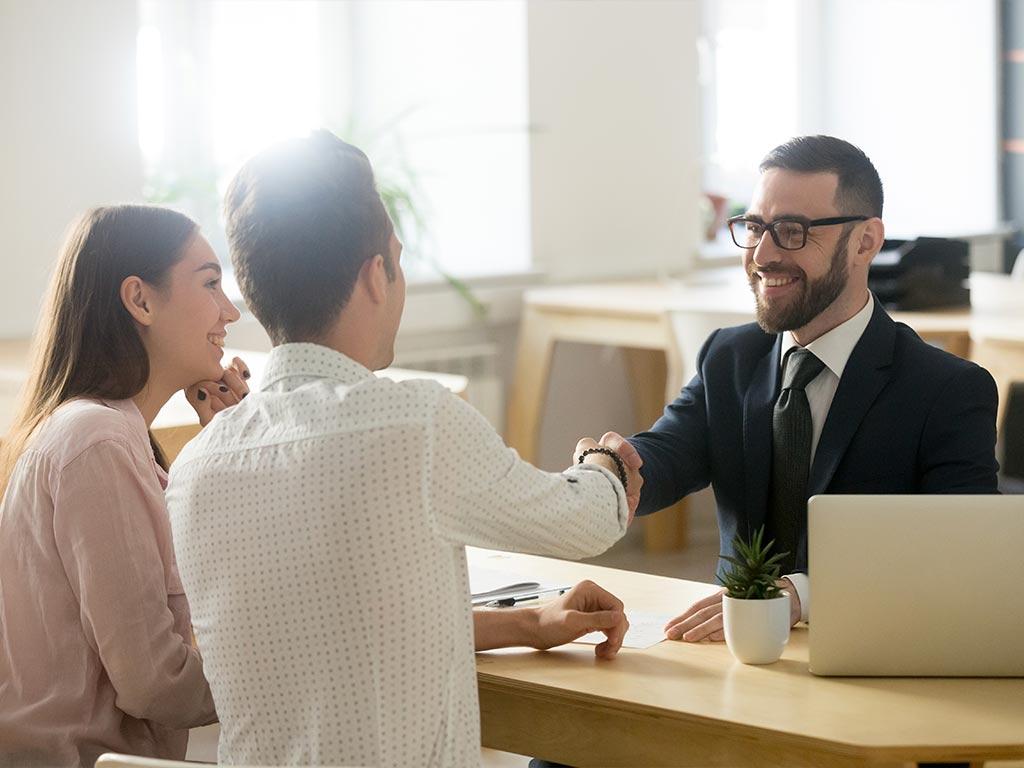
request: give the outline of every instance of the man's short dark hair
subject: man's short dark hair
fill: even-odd
[[[318,340],[349,300],[363,262],[382,253],[389,278],[395,275],[388,249],[393,228],[375,185],[372,169],[365,153],[326,131],[316,131],[307,137],[287,140],[252,157],[233,178],[225,198],[226,228],[235,275],[248,306],[275,343]]]
[[[836,173],[838,179],[835,203],[841,214],[881,217],[883,206],[883,187],[877,171],[865,153],[857,147],[841,139],[823,135],[795,137],[770,151],[760,164],[760,172],[775,168],[801,173]]]

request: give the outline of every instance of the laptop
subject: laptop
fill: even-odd
[[[811,585],[811,606],[809,644],[810,671],[816,675],[873,676],[1024,676],[1024,495],[823,495],[811,497],[808,507],[808,562]]]

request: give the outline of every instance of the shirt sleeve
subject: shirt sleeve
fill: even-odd
[[[516,452],[507,446],[482,415],[461,399],[444,391],[439,398],[430,439],[430,505],[442,535],[460,544],[576,559],[602,553],[625,533],[630,518],[622,484],[614,474],[594,465],[572,467],[561,473],[545,472],[520,459]]]
[[[176,629],[168,594],[168,559],[172,557],[169,522],[163,494],[148,462],[142,462],[125,443],[109,440],[90,447],[61,470],[54,486],[54,531],[64,569],[80,605],[82,626],[117,694],[117,706],[133,717],[155,721],[169,728],[185,728],[210,722],[215,718],[213,702],[197,650]]]
[[[784,575],[793,585],[796,592],[800,600],[801,610],[801,621],[808,622],[810,613],[810,593],[809,578],[806,573],[794,573]]]
[[[666,406],[661,417],[647,430],[634,435],[628,439],[642,457],[641,475],[644,481],[640,501],[635,514],[641,516],[657,512],[708,486],[711,480],[711,463],[708,450],[710,430],[706,406],[706,387],[703,378],[704,362],[718,330],[705,342],[697,358],[697,373],[674,400]]]

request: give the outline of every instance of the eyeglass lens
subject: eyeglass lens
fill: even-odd
[[[771,225],[778,245],[784,249],[798,249],[804,246],[806,229],[803,223],[796,221],[789,221],[784,220],[775,222]],[[766,226],[759,222],[742,220],[730,223],[730,227],[734,241],[739,246],[745,248],[755,248],[765,234]]]

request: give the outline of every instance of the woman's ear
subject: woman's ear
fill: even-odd
[[[150,304],[148,287],[142,279],[136,276],[130,276],[125,278],[120,287],[120,295],[122,302],[128,311],[137,322],[144,326],[149,326],[153,320]]]

